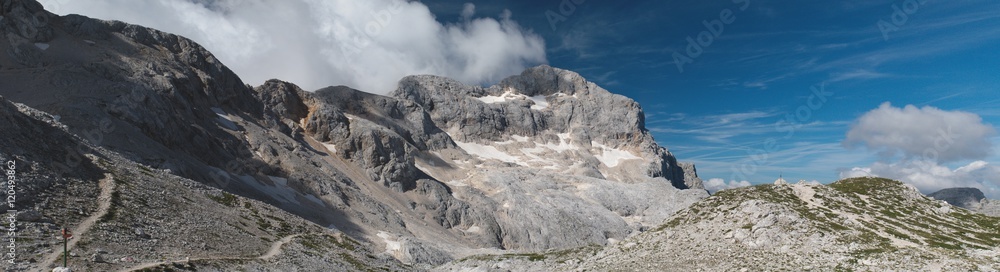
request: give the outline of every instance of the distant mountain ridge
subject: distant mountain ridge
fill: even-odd
[[[945,201],[952,205],[964,208],[969,209],[975,204],[977,204],[986,197],[983,192],[976,188],[947,188],[927,195],[929,197],[936,199]]]
[[[976,188],[946,188],[930,194],[927,196],[935,199],[942,200],[952,205],[996,217],[1000,217],[1000,201],[996,200],[987,199],[982,191]]]

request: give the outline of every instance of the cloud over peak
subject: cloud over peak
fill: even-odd
[[[963,166],[953,169],[927,160],[915,160],[890,163],[877,162],[869,167],[856,167],[850,170],[840,171],[840,177],[844,178],[868,176],[875,176],[889,178],[903,181],[916,187],[923,193],[928,194],[945,188],[966,187],[978,188],[991,198],[995,199],[1000,198],[1000,166],[990,164],[984,161],[975,161]]]
[[[849,170],[844,169],[840,171],[841,178],[865,176],[877,176],[900,180],[915,186],[924,193],[931,193],[940,189],[958,187],[970,187],[979,188],[991,198],[1000,197],[1000,167],[982,160],[993,153],[993,138],[997,131],[977,114],[960,111],[948,111],[928,106],[920,108],[910,105],[900,108],[894,107],[888,103],[884,103],[877,108],[860,117],[847,134],[844,144],[849,147],[862,146],[880,153],[886,161],[876,162],[868,167],[855,167]]]
[[[419,1],[386,0],[348,1],[295,0],[276,2],[257,0],[242,1],[228,0],[168,0],[146,1],[113,0],[83,1],[41,0],[48,10],[58,14],[76,13],[97,18],[118,20],[142,25],[185,36],[203,45],[250,84],[259,84],[268,79],[277,78],[296,83],[309,90],[332,85],[346,85],[374,93],[386,93],[394,89],[398,80],[407,75],[428,74],[446,76],[471,84],[495,83],[505,77],[519,73],[527,67],[546,63],[545,44],[542,37],[520,26],[509,11],[490,17],[475,18],[475,6],[467,3],[461,11],[461,20],[454,24],[440,23],[426,6]]]
[[[990,155],[993,149],[990,138],[996,134],[996,130],[990,125],[985,123],[978,114],[960,111],[947,111],[928,106],[919,108],[910,104],[902,108],[895,107],[887,102],[860,117],[847,133],[844,143],[847,147],[863,146],[878,153],[884,158],[891,158],[900,155],[906,159],[920,159],[941,162],[982,159]]]
[[[723,190],[751,186],[751,183],[745,180],[741,181],[731,180],[727,182],[723,179],[717,178],[713,178],[704,182],[705,189],[713,193]]]

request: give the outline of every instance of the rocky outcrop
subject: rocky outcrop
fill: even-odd
[[[421,151],[430,151],[456,147],[448,136],[433,124],[425,111],[413,102],[366,93],[343,86],[320,89],[310,95],[313,111],[304,122],[304,131],[318,141],[330,144],[333,152],[345,158],[350,159],[368,172],[371,179],[393,188],[398,192],[413,189],[416,180],[424,177],[414,166],[414,153]]]
[[[1000,200],[988,199],[983,199],[979,204],[977,209],[973,210],[989,216],[1000,217]]]

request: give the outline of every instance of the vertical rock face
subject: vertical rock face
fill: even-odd
[[[666,149],[659,146],[646,129],[643,111],[638,103],[624,96],[613,94],[573,72],[547,66],[539,66],[525,71],[520,75],[508,78],[491,87],[468,86],[450,79],[434,76],[411,76],[400,81],[399,89],[389,96],[416,102],[428,111],[434,123],[458,141],[488,143],[528,137],[539,143],[569,142],[570,149],[592,149],[584,152],[606,159],[604,166],[616,167],[619,157],[604,154],[603,150],[625,151],[644,160],[620,166],[629,171],[599,170],[608,176],[621,181],[640,179],[644,177],[662,177],[671,181],[674,186],[682,189],[703,187],[694,170],[693,165],[682,165]],[[595,145],[603,151],[593,152]]]
[[[489,87],[468,86],[440,76],[413,76],[401,79],[398,90],[386,97],[339,86],[308,92],[288,82],[270,80],[257,87],[248,86],[204,48],[183,37],[117,21],[103,21],[76,15],[56,16],[44,11],[36,1],[2,1],[0,56],[0,96],[25,105],[23,109],[66,125],[58,143],[84,142],[140,164],[250,198],[258,199],[325,227],[332,227],[383,249],[385,253],[406,262],[436,264],[480,250],[543,250],[609,243],[644,230],[706,195],[692,165],[680,163],[647,132],[642,108],[633,100],[608,92],[573,72],[545,66],[536,67]],[[25,153],[12,155],[25,160],[42,160],[27,145],[32,134],[4,132],[19,144],[5,149]],[[81,178],[99,175],[92,165],[77,165]],[[25,120],[7,119],[12,126],[25,126]],[[78,149],[69,155],[84,156],[88,149]]]

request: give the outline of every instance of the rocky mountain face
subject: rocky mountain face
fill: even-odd
[[[529,69],[519,76],[514,76],[488,88],[470,87],[450,79],[433,76],[412,76],[401,80],[399,89],[390,96],[418,103],[429,112],[433,122],[459,142],[475,145],[496,142],[515,142],[511,148],[501,148],[506,162],[533,167],[558,167],[560,162],[583,161],[573,173],[598,178],[606,178],[624,182],[641,181],[651,177],[662,177],[672,181],[676,188],[703,188],[695,173],[693,165],[681,164],[665,149],[657,145],[645,128],[644,114],[636,102],[623,96],[612,94],[573,72],[544,66]],[[546,152],[566,150],[574,152]],[[554,161],[545,160],[554,156]]]
[[[973,205],[978,203],[986,197],[983,192],[976,188],[947,188],[927,195],[927,196],[938,200],[942,200],[952,205],[968,209]]]
[[[49,268],[47,251],[57,242],[50,237],[59,225],[80,226],[81,249],[103,255],[99,261],[76,259],[72,262],[98,270],[112,270],[189,257],[203,269],[239,264],[246,269],[264,269],[294,262],[304,269],[334,265],[407,270],[425,268],[476,253],[551,250],[613,243],[658,224],[679,210],[707,196],[693,165],[681,163],[646,131],[643,110],[631,99],[610,93],[573,72],[541,65],[489,87],[471,86],[437,76],[412,76],[400,80],[398,90],[384,97],[341,86],[307,92],[288,82],[272,80],[255,87],[246,84],[202,47],[186,38],[123,22],[98,20],[76,15],[55,16],[33,0],[5,0],[0,7],[0,34],[6,38],[0,45],[0,96],[17,104],[1,102],[5,131],[0,157],[19,161],[25,190],[17,200],[33,220],[29,228],[39,242],[25,251],[23,269]]]
[[[976,188],[946,188],[928,195],[928,197],[945,201],[951,205],[982,213],[991,216],[1000,217],[1000,201],[996,200],[987,199],[982,191]]]
[[[1000,218],[986,216],[951,206],[945,202],[925,197],[914,188],[897,181],[878,178],[855,178],[838,181],[828,186],[807,184],[764,185],[721,191],[677,213],[660,226],[607,247],[582,247],[576,249],[525,254],[486,255],[474,256],[443,266],[441,270],[520,271],[696,271],[753,271],[776,270],[861,271],[994,271],[1000,268]]]
[[[263,202],[235,195],[173,174],[168,170],[153,169],[130,160],[123,155],[93,144],[82,136],[71,134],[67,126],[58,122],[55,116],[0,98],[0,124],[5,141],[0,144],[0,159],[7,170],[11,161],[15,164],[16,196],[14,211],[17,227],[3,226],[5,232],[16,231],[17,258],[5,271],[46,271],[61,263],[62,240],[58,239],[61,228],[66,227],[75,235],[69,242],[69,266],[79,271],[106,271],[152,269],[212,271],[250,270],[355,271],[360,267],[400,271],[414,269],[387,255],[377,255],[373,248],[332,229],[325,228]]]

